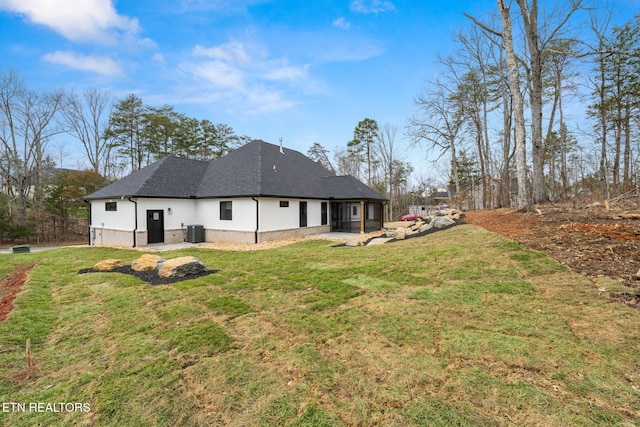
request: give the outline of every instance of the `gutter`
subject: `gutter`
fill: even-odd
[[[137,230],[138,226],[138,210],[137,201],[132,200],[132,198],[127,198],[130,202],[134,203],[135,207],[135,224],[133,232],[133,247],[135,248],[137,244],[136,239]]]
[[[258,242],[259,221],[259,201],[253,195],[252,200],[256,202],[256,226],[254,234],[254,243],[257,244]]]

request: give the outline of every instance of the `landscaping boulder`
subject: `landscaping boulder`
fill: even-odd
[[[462,212],[459,210],[455,209],[451,209],[447,214],[447,216],[454,220],[459,220],[461,217],[462,216]]]
[[[100,261],[94,265],[94,270],[99,271],[112,271],[116,269],[124,266],[124,264],[122,260],[118,259],[106,259],[101,261]]]
[[[193,275],[200,274],[209,270],[198,258],[191,256],[181,257],[167,260],[159,264],[158,269],[158,276],[165,278],[178,278]]]
[[[145,254],[140,257],[132,262],[131,268],[135,271],[152,271],[157,270],[160,264],[165,261],[162,257],[157,255]]]
[[[433,225],[430,223],[426,223],[421,226],[419,231],[422,233],[426,232],[433,228]]]
[[[408,227],[407,228],[412,231],[418,231],[425,223],[424,221],[420,220],[421,221],[416,221],[411,225]]]
[[[398,227],[396,230],[395,234],[395,238],[400,240],[404,240],[407,236],[407,229],[403,227]]]
[[[453,225],[455,225],[455,222],[451,217],[447,216],[442,216],[440,217],[435,217],[431,224],[434,228],[442,228],[447,227]]]

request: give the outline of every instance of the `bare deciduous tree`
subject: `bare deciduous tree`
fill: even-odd
[[[67,93],[65,105],[62,110],[62,115],[68,133],[81,142],[90,165],[94,172],[107,176],[108,161],[110,145],[104,135],[108,122],[111,104],[111,97],[107,92],[95,89],[88,89],[82,93],[81,97],[73,92]]]
[[[529,209],[532,205],[529,200],[527,189],[526,146],[526,134],[524,112],[524,98],[520,89],[520,75],[513,43],[512,24],[509,6],[505,0],[498,0],[498,6],[500,13],[502,24],[502,38],[506,57],[514,114],[516,174],[517,178],[518,191],[516,202],[518,209]]]
[[[40,94],[26,89],[22,81],[14,73],[9,71],[0,75],[0,142],[2,149],[0,167],[8,194],[17,201],[18,215],[18,220],[21,225],[26,224],[28,202],[34,195],[36,204],[42,200],[41,187],[41,177],[48,159],[46,152],[47,145],[51,137],[61,131],[55,126],[54,118],[62,103],[63,97],[62,93],[56,92]]]
[[[457,162],[457,145],[464,121],[460,106],[456,104],[453,95],[448,85],[436,80],[430,86],[425,93],[419,95],[414,101],[418,109],[419,115],[410,118],[407,128],[407,133],[412,144],[426,144],[427,151],[438,150],[440,158],[446,153],[450,153],[451,159],[452,178],[458,194],[461,190]]]

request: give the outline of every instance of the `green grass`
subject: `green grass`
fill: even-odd
[[[131,276],[110,273],[76,274],[101,259],[118,258],[128,264],[142,252],[99,248],[63,249],[0,257],[0,273],[6,275],[16,266],[36,262],[9,318],[0,324],[0,402],[87,402],[91,412],[0,412],[0,424],[11,426],[58,425],[137,426],[141,425],[328,426],[376,425],[393,426],[546,426],[639,425],[640,413],[640,311],[609,301],[608,293],[623,290],[620,284],[604,278],[588,279],[569,271],[546,256],[476,227],[464,225],[421,238],[374,247],[333,247],[330,241],[307,241],[267,251],[235,252],[193,249],[162,253],[164,259],[193,254],[219,273],[166,286],[151,286]],[[24,343],[30,338],[35,370],[28,379]]]

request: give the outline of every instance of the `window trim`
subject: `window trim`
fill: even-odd
[[[233,208],[232,201],[220,201],[219,203],[220,215],[220,220],[225,221],[231,221],[233,216],[232,211],[233,213]]]

